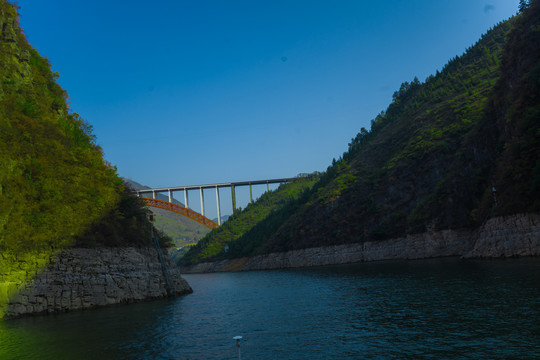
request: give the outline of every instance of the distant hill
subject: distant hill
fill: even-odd
[[[141,184],[131,179],[126,178],[122,178],[122,179],[126,185],[130,188],[134,190],[143,190],[152,189],[149,187]],[[168,195],[165,195],[161,193],[157,193],[155,197],[159,200],[165,201],[169,201]],[[173,203],[178,204],[176,205],[184,206],[184,204],[173,197]],[[151,194],[142,194],[146,197],[151,197]]]
[[[225,215],[221,217],[221,222],[223,223],[229,219],[230,215]],[[213,218],[212,221],[217,222],[218,222],[218,218],[216,217],[217,218]]]
[[[228,234],[211,233],[196,247],[197,254],[188,252],[183,261],[187,264],[223,258],[231,258],[313,247],[383,240],[418,233],[448,229],[477,227],[491,217],[526,212],[540,212],[540,31],[540,1],[532,1],[522,13],[509,20],[496,25],[462,55],[451,59],[444,68],[422,82],[415,78],[410,82],[404,82],[394,94],[391,104],[372,121],[370,130],[363,128],[352,139],[342,157],[335,159],[321,178],[306,194],[277,208],[257,224],[231,240]],[[216,255],[226,242],[230,250]],[[244,216],[254,209],[247,208]]]
[[[149,207],[149,208],[155,216],[155,224],[156,228],[162,231],[172,239],[176,247],[180,247],[194,244],[206,234],[210,231],[210,229],[199,223],[182,215],[166,210],[153,207]],[[133,190],[149,189],[150,188],[130,179],[123,178],[124,182]],[[169,201],[168,196],[161,194],[156,194],[157,199],[165,201]],[[183,203],[173,198],[173,203],[183,206],[185,205]]]

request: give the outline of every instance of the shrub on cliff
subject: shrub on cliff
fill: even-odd
[[[87,243],[115,244],[128,243],[142,244],[148,241],[146,218],[142,206],[130,198],[121,179],[117,176],[115,167],[105,161],[92,133],[92,127],[77,114],[69,111],[66,92],[55,82],[59,75],[51,71],[49,61],[30,46],[20,28],[16,7],[4,0],[0,0],[0,205],[0,251],[7,250],[21,252],[43,248],[60,248],[73,244],[75,239]]]

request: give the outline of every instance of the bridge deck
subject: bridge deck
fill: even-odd
[[[210,184],[198,185],[180,186],[160,188],[135,190],[136,193],[144,193],[176,191],[217,188],[232,187],[255,185],[269,184],[282,183],[290,182],[297,179],[296,177],[292,178],[285,178],[262,180],[248,181],[236,182],[222,183]]]

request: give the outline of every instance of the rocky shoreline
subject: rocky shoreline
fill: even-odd
[[[481,228],[472,230],[447,230],[422,233],[383,241],[369,242],[302,249],[279,253],[274,253],[245,258],[203,263],[187,268],[182,268],[182,273],[263,270],[342,264],[370,261],[406,259],[421,259],[452,256],[460,256],[464,258],[500,258],[520,256],[540,256],[540,214],[520,214],[489,219]]]
[[[44,270],[38,273],[33,280],[21,285],[17,294],[10,298],[4,314],[6,319],[30,314],[53,313],[92,308],[123,303],[129,303],[167,297],[166,282],[156,249],[131,247],[106,248],[74,248],[55,255]],[[191,293],[192,289],[186,281],[181,277],[179,268],[166,256],[170,277],[177,295]]]
[[[473,230],[446,230],[413,235],[389,240],[303,249],[244,258],[197,264],[189,268],[180,269],[167,257],[168,268],[177,296],[193,292],[189,285],[181,276],[180,272],[191,273],[233,271],[263,270],[343,264],[369,261],[403,259],[420,259],[451,256],[460,256],[464,258],[500,258],[522,256],[540,256],[540,214],[521,214],[490,219],[481,228]],[[121,247],[117,248],[74,248],[54,255],[52,259],[33,257],[32,261],[46,264],[45,269],[34,276],[26,275],[27,283],[13,284],[19,289],[16,295],[10,297],[3,315],[6,319],[31,314],[54,313],[162,298],[167,296],[166,282],[157,253],[154,248]]]

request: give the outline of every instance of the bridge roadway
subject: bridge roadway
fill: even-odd
[[[250,190],[250,201],[253,202],[252,185],[267,185],[267,189],[269,192],[269,184],[284,183],[291,182],[299,178],[295,177],[291,178],[284,178],[261,180],[235,182],[221,183],[200,185],[180,186],[135,190],[135,191],[140,198],[142,194],[152,194],[152,199],[156,199],[156,193],[168,192],[169,203],[173,204],[173,192],[184,191],[184,204],[186,209],[189,209],[189,203],[188,190],[200,190],[201,211],[201,215],[205,217],[204,200],[204,189],[216,188],[216,196],[218,219],[218,225],[221,225],[221,215],[219,195],[219,188],[231,188],[231,194],[233,211],[237,211],[236,202],[235,187],[245,186],[249,186]],[[148,202],[147,202],[148,205],[155,206]]]

